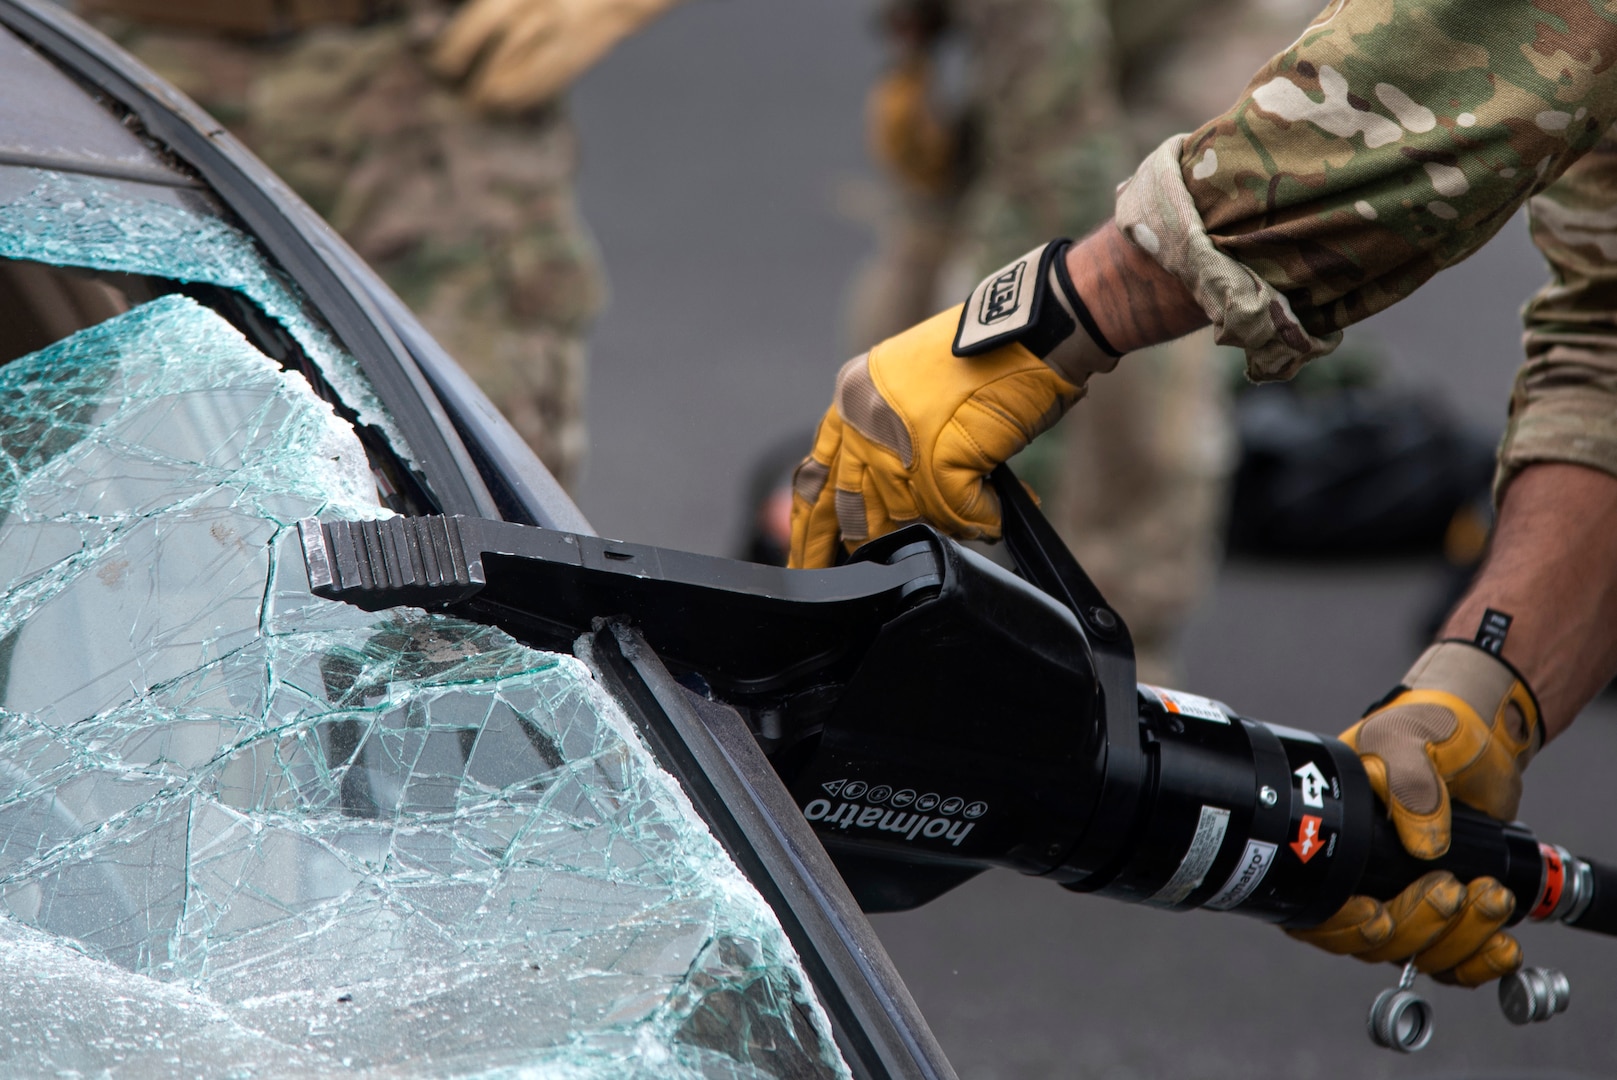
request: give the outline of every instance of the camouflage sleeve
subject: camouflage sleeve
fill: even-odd
[[[1501,448],[1497,492],[1523,467],[1535,462],[1556,461],[1587,465],[1617,475],[1617,145],[1609,131],[1588,154],[1528,204],[1533,238],[1551,266],[1552,280],[1525,309],[1527,359],[1516,378],[1509,425]]]
[[[1589,0],[1334,0],[1293,45],[1259,72],[1237,105],[1197,131],[1159,146],[1118,194],[1117,222],[1127,235],[1187,285],[1214,323],[1220,341],[1245,348],[1253,379],[1286,378],[1309,359],[1334,349],[1343,327],[1383,310],[1485,243],[1524,201],[1541,191],[1588,151],[1617,115],[1617,9]]]

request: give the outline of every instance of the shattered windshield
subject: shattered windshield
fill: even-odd
[[[385,517],[359,439],[302,377],[267,358],[217,313],[189,298],[169,294],[0,367],[0,950],[0,1073],[271,1076],[341,1069],[378,1075],[783,1078],[848,1075],[801,967],[778,922],[580,659],[526,648],[499,631],[410,609],[371,614],[309,594],[295,529],[299,517]],[[87,249],[55,244],[47,224],[18,240],[17,189],[0,220],[5,255],[84,266]],[[87,199],[77,211],[129,271],[131,224]]]
[[[221,218],[208,197],[198,192],[152,184],[136,184],[34,168],[0,168],[0,258],[33,260],[54,265],[142,275],[235,289],[270,317],[278,321],[319,368],[323,377],[361,422],[381,429],[400,456],[410,461],[409,442],[384,409],[357,362],[338,345],[327,329],[309,317],[296,289],[261,256],[252,240]]]

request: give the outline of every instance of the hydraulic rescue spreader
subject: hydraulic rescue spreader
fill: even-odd
[[[676,674],[740,711],[862,905],[871,912],[915,907],[995,865],[1042,876],[1071,889],[1167,909],[1235,911],[1288,927],[1316,925],[1356,894],[1388,899],[1433,868],[1499,879],[1516,895],[1516,915],[1617,935],[1617,872],[1538,839],[1520,823],[1505,824],[1457,804],[1451,850],[1432,864],[1408,856],[1353,751],[1335,739],[1252,720],[1201,696],[1136,684],[1130,634],[1008,470],[995,472],[1015,574],[919,524],[868,543],[834,570],[794,571],[484,519],[433,517],[299,523],[310,587],[316,594],[373,609],[412,604],[491,624],[540,647],[562,648],[604,616],[629,619]],[[1412,967],[1377,999],[1368,1022],[1376,1042],[1405,1052],[1421,1048],[1432,1034],[1430,1005],[1411,989]],[[1547,1019],[1567,1007],[1568,981],[1558,972],[1528,968],[1501,982],[1501,1008],[1517,1024]]]

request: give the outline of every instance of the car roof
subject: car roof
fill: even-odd
[[[27,102],[29,107],[12,109],[0,114],[0,165],[35,167],[87,175],[182,187],[202,187],[201,182],[166,159],[149,143],[139,138],[63,73],[12,34],[0,32],[0,101]]]

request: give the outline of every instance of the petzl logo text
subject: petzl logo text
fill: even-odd
[[[981,303],[979,322],[984,325],[991,325],[1012,316],[1018,309],[1027,262],[1023,260],[999,274],[988,285]]]
[[[1322,818],[1315,815],[1304,815],[1299,824],[1297,838],[1289,846],[1303,863],[1307,863],[1318,853],[1322,846],[1320,834]]]

